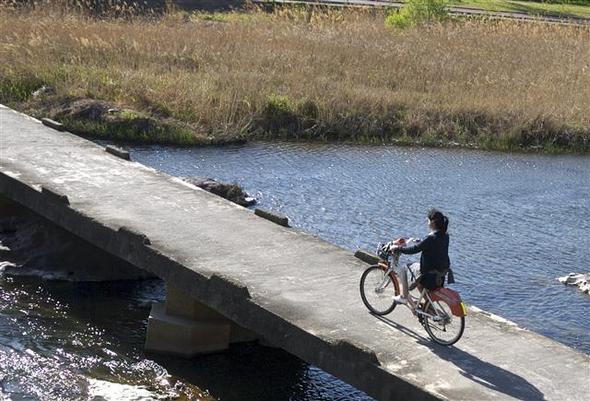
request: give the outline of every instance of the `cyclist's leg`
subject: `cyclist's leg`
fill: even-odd
[[[400,277],[400,283],[402,287],[402,291],[401,292],[403,296],[403,297],[407,298],[408,296],[408,270],[405,266],[399,271]]]
[[[400,294],[394,297],[394,301],[397,303],[406,304],[408,297],[407,298],[408,293],[407,268],[402,265],[397,267],[397,274],[399,279],[399,283],[401,286],[401,290]]]
[[[419,261],[414,263],[408,264],[405,270],[407,277],[409,274],[410,281],[405,281],[407,282],[407,286],[405,290],[406,291],[404,296],[408,299],[413,306],[415,306],[409,293],[412,290],[418,285],[418,281],[420,276],[420,265]]]
[[[408,280],[410,274],[412,282],[416,277],[414,271],[418,271],[419,273],[419,263],[415,263],[412,265],[409,264],[400,268],[398,272],[400,280],[399,280],[402,287],[401,295],[396,297],[395,298],[396,302],[401,303],[409,303],[413,310],[415,304],[410,296],[409,291],[410,284]],[[414,265],[418,265],[417,270]]]

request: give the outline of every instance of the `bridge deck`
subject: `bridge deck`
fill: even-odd
[[[44,126],[37,121],[0,105],[0,193],[28,207],[75,234],[102,248],[158,275],[243,326],[261,334],[273,343],[341,378],[378,399],[525,400],[587,400],[590,371],[590,357],[542,336],[480,313],[473,313],[468,317],[465,335],[455,348],[444,348],[431,344],[423,330],[404,307],[390,314],[391,320],[379,320],[368,314],[359,297],[358,280],[365,265],[353,257],[351,253],[310,235],[273,224],[236,205],[139,164],[122,160],[105,152],[97,145],[68,133],[61,133]],[[42,186],[69,197],[69,206],[50,192],[41,190]],[[151,240],[148,245],[132,232],[145,234]],[[119,230],[123,225],[131,231]]]

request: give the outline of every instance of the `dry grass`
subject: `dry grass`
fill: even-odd
[[[425,26],[401,33],[384,27],[383,16],[361,11],[313,11],[302,9],[282,9],[270,14],[261,12],[214,14],[169,13],[160,18],[98,19],[54,11],[0,11],[0,100],[31,112],[51,114],[52,107],[65,99],[96,98],[180,123],[187,131],[182,143],[202,143],[204,138],[290,138],[376,142],[420,142],[428,144],[456,142],[500,149],[540,147],[546,150],[589,151],[590,139],[590,28],[484,21],[461,21],[439,26]],[[54,86],[57,94],[38,100],[29,95],[42,84]]]

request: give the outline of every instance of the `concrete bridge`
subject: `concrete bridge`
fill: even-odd
[[[359,297],[358,282],[365,265],[349,252],[308,234],[278,225],[256,216],[252,212],[160,172],[105,152],[103,148],[79,137],[44,126],[38,121],[0,105],[0,195],[28,208],[77,236],[111,254],[160,277],[168,284],[166,305],[154,305],[149,321],[146,339],[147,349],[187,356],[224,349],[232,342],[261,338],[329,372],[380,400],[587,400],[590,374],[590,357],[549,339],[483,312],[473,312],[468,316],[466,334],[454,348],[444,348],[432,344],[407,310],[401,308],[385,319],[377,319],[367,312]]]

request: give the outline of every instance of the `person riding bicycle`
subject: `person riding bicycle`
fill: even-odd
[[[405,246],[395,245],[392,251],[407,254],[414,254],[422,252],[420,260],[420,275],[417,280],[419,284],[429,289],[434,289],[443,285],[445,274],[449,271],[450,265],[450,260],[448,255],[449,237],[447,233],[449,219],[436,209],[431,209],[428,214],[428,225],[430,232],[428,236],[413,246]],[[400,273],[401,277],[402,293],[394,298],[397,303],[404,304],[408,302],[412,302],[409,296],[407,269],[403,269]]]

